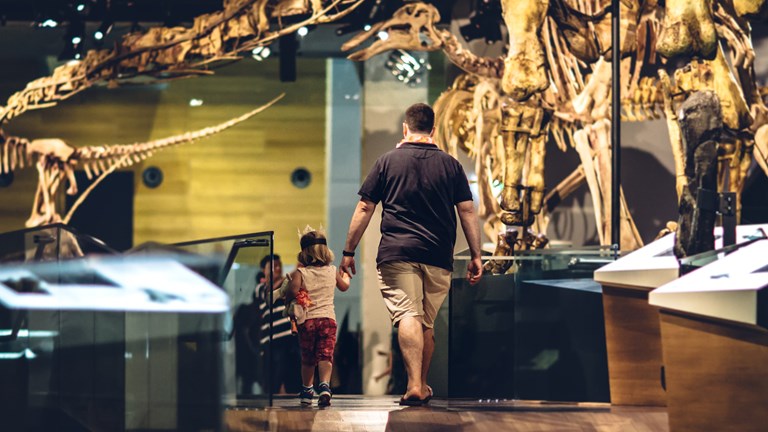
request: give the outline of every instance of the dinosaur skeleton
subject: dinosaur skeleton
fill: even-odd
[[[22,90],[11,95],[5,106],[0,106],[0,127],[26,111],[51,107],[95,85],[106,84],[111,88],[128,83],[147,83],[147,79],[164,80],[212,74],[210,67],[217,63],[229,62],[241,59],[240,54],[266,45],[307,25],[316,25],[334,21],[348,15],[365,0],[224,0],[222,10],[196,17],[191,27],[160,27],[127,34],[111,49],[89,51],[82,61],[68,63],[56,68],[51,75],[34,80]],[[151,156],[154,152],[207,137],[233,126],[264,110],[280,99],[281,95],[265,105],[230,121],[205,129],[155,141],[125,145],[92,146],[76,148],[57,138],[31,140],[7,135],[0,128],[0,174],[33,165],[38,169],[38,183],[31,215],[25,224],[30,227],[62,221],[66,223],[91,190],[107,175],[117,169],[128,167]],[[89,178],[98,177],[82,195],[63,219],[56,209],[56,198],[63,182],[68,182],[67,194],[77,194],[74,171],[79,165]],[[307,16],[286,26],[281,19],[298,15]]]
[[[686,151],[680,128],[683,121],[674,113],[675,109],[697,92],[710,92],[718,99],[724,132],[717,141],[717,190],[736,194],[736,218],[740,219],[741,203],[740,196],[755,147],[762,155],[765,148],[763,142],[755,146],[759,131],[767,122],[768,114],[754,76],[754,51],[751,43],[750,26],[745,17],[762,9],[764,0],[749,0],[729,2],[712,0],[691,3],[683,1],[667,2],[661,28],[669,29],[663,47],[659,47],[660,53],[668,57],[683,54],[692,58],[688,64],[674,72],[674,86],[665,71],[659,71],[662,83],[663,95],[677,173],[677,190],[681,200],[681,222],[694,217],[702,220],[684,225],[679,223],[677,234],[680,238],[689,239],[691,226],[707,225],[708,213],[683,201],[690,175],[685,167],[691,163],[686,160]],[[677,248],[676,252],[703,251],[686,240],[689,246]],[[701,164],[697,171],[709,169],[709,162],[701,157],[695,161]],[[768,174],[764,157],[757,157],[758,164]],[[725,58],[723,44],[731,53],[730,66]],[[713,115],[713,109],[708,108],[701,111]]]
[[[575,147],[582,161],[583,173],[592,193],[601,243],[607,243],[610,230],[610,87],[612,76],[604,59],[610,54],[610,14],[607,2],[584,0],[502,0],[502,13],[510,36],[507,58],[479,58],[461,47],[456,37],[435,27],[440,18],[435,8],[414,2],[397,11],[391,20],[350,40],[342,49],[356,49],[375,32],[386,31],[390,36],[352,54],[348,58],[362,61],[385,50],[395,48],[433,51],[441,48],[452,62],[476,78],[462,79],[464,83],[486,80],[498,89],[495,104],[503,107],[501,114],[484,106],[474,110],[466,89],[451,88],[446,94],[446,102],[437,101],[438,129],[450,152],[460,147],[476,158],[481,189],[481,214],[486,214],[486,234],[497,226],[499,222],[525,224],[530,222],[519,193],[521,183],[541,195],[544,181],[534,174],[543,172],[543,145],[535,137],[549,134],[562,150],[568,143]],[[754,79],[753,54],[746,15],[760,12],[764,0],[737,0],[732,3],[721,0],[667,0],[663,8],[654,0],[627,0],[621,2],[621,79],[623,120],[638,121],[666,116],[676,168],[678,196],[682,194],[687,184],[683,143],[676,111],[688,96],[698,91],[712,91],[721,102],[724,126],[731,132],[720,139],[719,188],[740,192],[754,147],[758,148],[758,163],[768,173],[768,113]],[[642,244],[621,194],[622,249],[634,249]],[[667,58],[683,56],[692,60],[674,73],[674,82],[662,69]],[[498,207],[490,202],[493,195],[482,191],[502,178],[504,186]],[[730,47],[731,64],[726,63],[721,42]],[[480,85],[473,85],[473,91],[488,94]],[[510,242],[499,240],[498,251]],[[464,146],[468,138],[477,142]]]
[[[324,6],[317,0],[313,0],[311,16],[298,22],[271,30],[269,22],[283,17],[280,13],[293,14],[310,11],[297,8],[295,0],[272,1],[268,0],[225,0],[223,10],[198,16],[191,27],[160,27],[127,34],[112,49],[94,50],[88,52],[82,61],[68,63],[56,68],[51,76],[40,78],[29,83],[26,88],[10,96],[5,106],[0,108],[0,123],[8,121],[28,110],[46,108],[51,106],[97,84],[104,83],[113,88],[123,83],[135,81],[141,76],[160,80],[212,74],[210,68],[213,64],[241,59],[241,53],[265,46],[277,39],[294,32],[303,26],[327,23],[340,19],[353,11],[365,0],[331,0]]]
[[[546,138],[551,134],[560,148],[565,150],[568,143],[575,146],[584,166],[578,178],[587,180],[594,200],[601,242],[606,242],[610,231],[610,183],[609,112],[610,68],[601,60],[588,78],[581,74],[580,60],[571,53],[553,18],[547,15],[548,2],[527,1],[504,4],[504,15],[510,35],[510,49],[507,58],[479,58],[461,47],[455,36],[435,27],[440,18],[433,6],[417,3],[407,5],[394,14],[392,19],[379,25],[375,32],[387,31],[390,37],[374,41],[369,47],[349,55],[350,59],[363,60],[393,47],[416,50],[443,50],[451,61],[477,79],[464,79],[461,85],[484,80],[489,84],[473,86],[481,100],[494,100],[491,104],[469,103],[468,89],[451,89],[444,101],[437,100],[438,130],[451,152],[470,137],[477,142],[465,148],[476,160],[481,197],[480,214],[486,216],[485,232],[492,238],[507,225],[530,226],[535,221],[538,229],[546,228],[546,217],[540,214],[545,191],[543,173]],[[627,208],[623,204],[621,221],[624,226],[622,245],[632,250],[642,244]],[[350,40],[342,49],[357,48],[374,33],[374,29]],[[576,20],[589,21],[592,15],[575,13],[563,2],[549,7],[560,7]],[[592,54],[605,51],[588,39],[583,38],[579,49]],[[503,186],[499,199],[491,199],[491,184],[500,180]],[[471,133],[467,125],[473,123],[461,117],[473,118],[479,132]],[[487,98],[488,86],[495,87],[496,95]],[[498,241],[497,253],[504,253],[503,242]],[[534,245],[534,241],[522,241],[523,245]],[[524,229],[522,239],[532,234]],[[457,117],[452,121],[446,121],[445,117]],[[488,169],[481,168],[487,164],[493,165]]]
[[[0,136],[0,142],[3,162],[0,174],[12,172],[17,169],[34,165],[38,171],[38,183],[31,215],[25,225],[31,227],[60,222],[68,223],[74,212],[92,189],[105,177],[117,169],[129,167],[144,160],[157,152],[171,147],[196,141],[218,133],[236,125],[265,110],[284,96],[280,95],[263,106],[221,124],[196,131],[148,142],[123,145],[112,145],[73,147],[59,139],[39,139],[30,141],[22,138]],[[97,177],[90,187],[82,193],[75,204],[63,219],[56,210],[56,197],[62,183],[67,180],[69,184],[66,194],[75,195],[78,191],[74,173],[77,167],[83,168],[89,180]]]

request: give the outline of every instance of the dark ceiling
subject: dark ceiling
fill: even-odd
[[[88,21],[101,21],[108,19],[115,21],[142,22],[163,22],[167,24],[173,24],[190,22],[196,16],[222,9],[223,0],[0,0],[0,18],[4,21],[38,21],[50,18],[62,21],[77,19]],[[389,16],[408,0],[367,0],[352,16],[348,17],[344,22],[351,22],[363,19]],[[438,7],[445,22],[450,21],[455,0],[425,0]],[[469,4],[476,0],[468,0]],[[82,3],[81,10],[77,10]]]
[[[0,15],[4,16],[7,21],[32,21],[49,18],[65,20],[76,17],[81,17],[86,20],[101,21],[109,16],[116,21],[149,21],[160,22],[168,20],[188,21],[196,15],[214,11],[221,8],[222,0],[99,0],[95,1],[91,0],[0,0]],[[84,10],[77,12],[77,4],[84,4]]]

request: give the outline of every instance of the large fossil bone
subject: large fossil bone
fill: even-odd
[[[425,50],[442,49],[450,60],[466,71],[478,77],[481,83],[501,82],[497,99],[504,102],[492,109],[480,108],[478,99],[470,103],[470,91],[485,94],[477,80],[462,78],[461,84],[470,84],[460,91],[455,86],[436,102],[438,134],[452,154],[465,142],[464,149],[469,155],[481,153],[476,161],[483,214],[487,213],[485,231],[491,239],[505,230],[501,224],[530,226],[534,221],[534,215],[540,214],[544,194],[543,163],[550,126],[558,146],[565,151],[567,143],[576,144],[571,126],[562,127],[563,121],[585,128],[583,156],[588,162],[591,174],[586,177],[600,209],[611,203],[605,196],[610,185],[606,167],[609,160],[608,131],[610,67],[603,61],[588,85],[581,77],[582,65],[570,52],[554,21],[546,17],[547,2],[526,1],[521,3],[504,2],[505,19],[514,45],[506,61],[478,58],[460,47],[458,40],[447,32],[433,28],[440,18],[430,5],[410,4],[396,13],[392,19],[350,40],[343,49],[356,49],[378,32],[387,31],[389,36],[350,55],[350,59],[363,60],[390,48]],[[588,35],[595,51],[608,49],[595,37],[594,22],[606,18],[605,10],[581,14],[573,11],[565,1],[555,2],[553,9],[566,7],[582,28],[573,30]],[[658,104],[653,102],[652,84],[638,86],[637,106],[652,114]],[[627,240],[621,243],[629,250],[642,243],[624,204],[622,224],[627,224]],[[621,12],[637,22],[640,15],[640,7],[624,7]],[[492,199],[490,182],[500,182],[504,186],[497,201]],[[610,228],[609,224],[597,218],[601,233]],[[633,34],[634,24],[627,24],[625,34]],[[528,62],[508,61],[517,56]],[[608,210],[598,210],[597,215],[608,214]],[[628,50],[636,44],[624,43]],[[547,71],[546,63],[554,66]],[[484,95],[480,100],[491,100]]]
[[[434,6],[422,3],[412,3],[404,6],[396,11],[390,19],[378,23],[369,30],[358,34],[342,45],[342,51],[354,51],[347,56],[350,60],[363,61],[381,53],[393,49],[402,49],[416,51],[434,51],[442,49],[450,61],[465,71],[482,77],[499,79],[503,76],[504,64],[504,58],[488,58],[478,57],[462,46],[458,39],[448,31],[437,29],[436,25],[440,20],[440,14]],[[364,48],[360,48],[364,43],[372,38],[376,38],[371,45]],[[378,36],[383,32],[387,34],[386,39]]]
[[[675,255],[679,258],[714,249],[714,229],[718,205],[717,192],[717,143],[723,124],[718,97],[711,91],[693,93],[683,104],[680,111],[679,120],[686,152],[685,175],[688,181],[680,201],[680,214],[674,249]]]
[[[505,151],[504,180],[500,204],[504,212],[501,217],[502,222],[508,225],[530,226],[536,214],[540,211],[544,194],[544,166],[545,146],[550,115],[540,105],[539,101],[534,98],[522,103],[510,99],[502,108],[501,135]]]
[[[347,51],[357,47],[370,38],[376,39],[371,46],[350,54],[348,58],[355,61],[364,61],[382,52],[394,49],[400,49],[418,51],[434,51],[443,47],[443,36],[435,26],[440,20],[440,14],[434,6],[421,3],[411,3],[400,8],[387,20],[377,23],[370,29],[355,36],[342,45],[342,50]],[[381,32],[388,33],[386,38],[378,37]]]
[[[666,0],[660,36],[657,42],[656,48],[659,53],[668,58],[677,57],[695,57],[712,59],[717,48],[717,36],[713,16],[713,0]]]
[[[505,61],[504,73],[502,79],[502,87],[505,93],[517,101],[524,101],[534,94],[544,91],[549,85],[545,61],[544,48],[539,36],[549,4],[549,0],[504,0],[502,4],[502,14],[509,34],[509,48]]]
[[[229,0],[224,3],[224,10],[196,17],[192,27],[162,27],[127,34],[111,49],[89,51],[82,61],[68,63],[56,68],[51,76],[40,78],[31,82],[22,90],[10,96],[5,106],[0,106],[0,124],[30,110],[50,107],[96,84],[105,83],[112,87],[134,80],[138,77],[147,77],[160,80],[211,74],[210,65],[217,62],[239,60],[241,54],[269,44],[280,37],[294,32],[303,26],[321,24],[337,20],[350,13],[365,0],[330,0],[321,9],[314,9],[309,18],[270,30],[270,20],[279,17],[266,13],[267,0]],[[316,8],[321,5],[317,0],[311,3]]]

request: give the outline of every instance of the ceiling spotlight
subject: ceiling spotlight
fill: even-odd
[[[421,83],[427,72],[431,69],[431,65],[424,59],[418,59],[410,53],[406,51],[398,49],[391,52],[386,62],[386,66],[389,68],[391,73],[400,81],[409,86],[415,86]]]
[[[269,47],[263,46],[258,46],[252,50],[252,56],[255,60],[260,61],[261,61],[267,58],[271,53],[271,49],[270,51]]]
[[[55,20],[50,18],[45,19],[45,20],[38,24],[38,27],[47,28],[56,28],[58,25],[58,21]]]
[[[80,0],[76,2],[75,1],[74,8],[78,15],[84,16],[88,15],[90,12],[90,5],[88,1],[82,0]]]
[[[112,31],[113,25],[112,21],[103,21],[99,28],[94,32],[94,40],[100,41]]]
[[[84,22],[80,20],[76,20],[69,23],[64,38],[64,48],[59,56],[59,60],[70,60],[74,59],[78,60],[82,58],[84,50],[83,44],[85,27]]]
[[[299,28],[297,32],[300,37],[303,37],[307,35],[309,31],[307,27],[303,26]]]
[[[388,32],[384,31],[379,31],[377,34],[378,38],[383,41],[384,41],[388,40],[389,36]]]
[[[363,28],[364,32],[365,30],[366,32],[371,30],[372,26],[369,24],[365,24]]]
[[[194,98],[190,100],[189,105],[191,107],[198,107],[203,105],[203,100],[201,99]]]
[[[63,61],[82,60],[82,45],[75,46],[70,43],[66,43],[64,48],[58,57],[58,60]]]

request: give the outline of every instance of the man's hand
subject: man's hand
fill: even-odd
[[[344,256],[342,259],[340,266],[340,270],[350,275],[355,275],[356,273],[355,262],[354,257]]]
[[[467,278],[468,282],[472,285],[476,284],[481,278],[483,272],[483,268],[482,263],[480,257],[474,258],[468,263]]]

